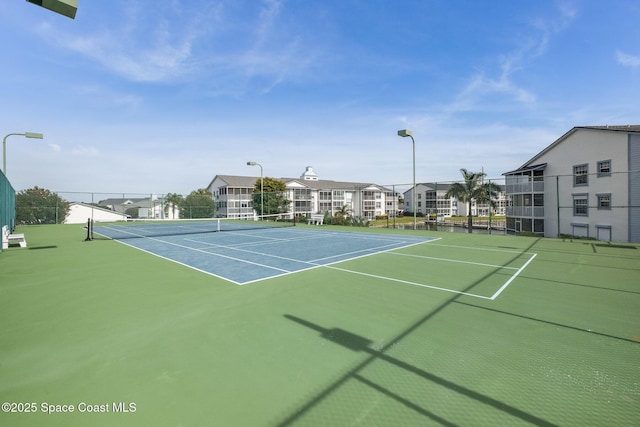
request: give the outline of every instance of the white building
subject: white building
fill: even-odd
[[[112,198],[99,201],[98,205],[102,207],[128,216],[132,218],[149,219],[174,219],[179,217],[179,209],[175,206],[169,205],[161,198],[155,195],[144,198]]]
[[[444,197],[451,186],[451,183],[421,183],[416,185],[416,199],[417,213],[424,216],[431,214],[448,217],[453,216],[468,216],[467,204],[459,202],[455,197]],[[492,215],[505,215],[507,202],[507,198],[503,186],[498,186],[502,189],[497,192],[497,197],[494,201],[494,207],[490,208],[488,203],[478,203],[472,200],[471,211],[472,216],[489,216],[490,211]],[[405,206],[406,212],[413,212],[412,204],[413,202],[413,189],[409,189],[404,194]]]
[[[112,210],[86,204],[82,203],[74,203],[70,203],[68,213],[63,222],[66,224],[86,224],[88,219],[90,218],[94,220],[94,222],[103,222],[126,221],[129,216],[125,214],[116,212]]]
[[[507,194],[511,197],[512,205],[507,208],[507,231],[514,233],[525,232],[548,237],[557,237],[563,235],[594,238],[600,240],[622,242],[640,242],[640,125],[623,126],[594,126],[573,128],[516,170],[505,173]]]
[[[320,179],[309,165],[299,178],[280,178],[286,185],[285,198],[292,201],[290,212],[304,215],[328,212],[332,216],[346,206],[352,216],[371,219],[384,214],[392,215],[401,210],[398,194],[394,195],[392,190],[372,183],[365,183],[343,182]],[[207,188],[212,195],[217,205],[217,216],[235,218],[250,217],[255,215],[252,203],[252,194],[256,184],[261,179],[255,177],[224,175],[216,175]]]

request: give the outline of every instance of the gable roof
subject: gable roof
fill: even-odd
[[[606,125],[604,126],[580,126],[574,127],[551,144],[546,147],[517,169],[518,170],[529,167],[533,162],[559,144],[570,137],[572,135],[580,130],[587,130],[598,131],[615,132],[636,133],[640,133],[640,125],[618,125],[614,126]]]
[[[281,178],[287,185],[294,182],[306,187],[318,190],[362,190],[370,187],[374,187],[383,191],[390,191],[389,189],[375,184],[369,183],[348,182],[328,180],[307,180],[296,178]]]
[[[228,187],[241,188],[253,188],[255,184],[260,178],[253,176],[246,176],[224,175],[216,175],[212,180],[207,188],[210,188],[213,183],[217,179],[221,180],[226,183]]]

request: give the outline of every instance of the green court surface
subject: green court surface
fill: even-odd
[[[640,417],[640,245],[538,238],[413,231],[392,232],[438,238],[433,241],[240,286],[111,240],[84,242],[81,226],[50,225],[20,227],[15,231],[26,234],[28,248],[11,247],[0,255],[0,426],[468,426],[636,426]],[[393,233],[388,230],[352,230],[359,233]],[[324,226],[321,230],[351,230]]]

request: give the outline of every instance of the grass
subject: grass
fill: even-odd
[[[413,231],[401,232],[438,237],[442,240],[404,250],[408,254],[434,258],[473,257],[474,261],[521,265],[522,253],[537,253],[536,258],[495,301],[411,286],[324,267],[240,287],[111,241],[83,242],[83,230],[78,226],[22,226],[30,248],[13,247],[0,253],[0,402],[37,403],[37,413],[0,413],[0,425],[25,426],[155,426],[422,425],[635,425],[640,416],[640,287],[640,251],[637,246],[572,240]],[[480,270],[418,257],[413,263],[390,254],[363,258],[338,265],[347,269],[421,280],[478,294],[496,278],[513,274],[495,270]],[[42,404],[74,405],[74,413],[42,414]],[[81,403],[110,408],[108,413],[77,412]],[[135,402],[135,412],[113,412]],[[391,230],[358,229],[354,232],[387,233]]]

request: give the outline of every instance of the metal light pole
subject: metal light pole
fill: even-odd
[[[3,139],[3,172],[6,177],[6,146],[7,138],[10,136],[24,136],[28,138],[43,139],[43,134],[39,133],[30,132],[26,132],[24,133],[11,133],[6,135]]]
[[[398,136],[403,137],[410,137],[412,141],[413,149],[413,191],[412,189],[413,195],[413,203],[414,225],[414,230],[418,229],[417,228],[417,205],[416,182],[415,175],[416,177],[415,168],[415,141],[412,135],[411,130],[405,129],[397,131]]]
[[[246,165],[253,166],[259,166],[260,168],[260,176],[261,182],[260,180],[261,190],[261,214],[259,215],[263,216],[264,214],[264,201],[263,180],[263,170],[262,165],[256,162],[250,161],[246,163],[248,164]]]

